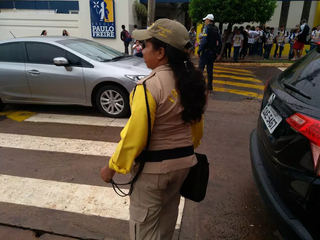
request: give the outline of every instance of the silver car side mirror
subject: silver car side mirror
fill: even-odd
[[[57,66],[68,66],[69,64],[68,60],[66,58],[62,57],[57,57],[53,59],[54,64]]]

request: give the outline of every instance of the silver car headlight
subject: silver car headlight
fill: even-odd
[[[126,77],[135,82],[137,82],[142,79],[146,77],[146,75],[125,75]]]

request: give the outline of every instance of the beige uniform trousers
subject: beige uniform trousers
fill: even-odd
[[[180,200],[180,189],[191,168],[186,168],[174,171],[164,174],[155,174],[141,173],[134,185],[133,191],[130,197],[130,240],[171,240],[174,233],[176,223],[178,214],[178,208]]]

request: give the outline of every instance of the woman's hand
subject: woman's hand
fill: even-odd
[[[109,168],[109,165],[107,165],[101,169],[100,174],[100,175],[104,182],[105,181],[107,183],[109,183],[115,174],[115,171]]]

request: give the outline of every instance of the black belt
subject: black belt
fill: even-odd
[[[187,147],[183,147],[179,148],[162,150],[152,151],[144,151],[134,160],[137,162],[143,162],[141,161],[148,162],[161,162],[165,160],[172,159],[176,159],[191,156],[194,154],[194,150],[193,146],[189,146]]]

